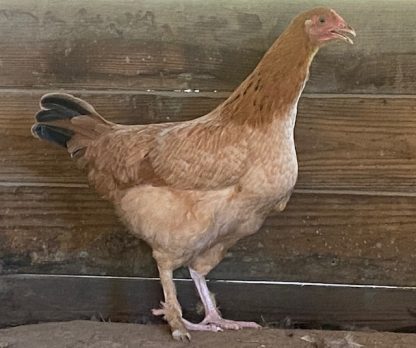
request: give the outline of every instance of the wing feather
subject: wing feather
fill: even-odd
[[[182,189],[193,190],[212,190],[234,185],[246,170],[245,164],[248,150],[245,138],[233,129],[234,133],[223,126],[203,123],[197,123],[189,127],[174,127],[166,131],[162,136],[157,138],[156,145],[149,154],[155,173],[171,186]]]
[[[230,129],[225,128],[220,124],[215,125],[205,122],[191,122],[137,126],[121,126],[106,134],[89,146],[85,156],[89,164],[89,178],[99,192],[105,196],[111,196],[112,192],[133,186],[144,184],[151,184],[157,186],[168,186],[179,189],[188,190],[217,190],[235,184],[246,170],[246,162],[248,150],[246,137],[234,128]]]

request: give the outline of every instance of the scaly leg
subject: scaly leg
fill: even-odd
[[[213,324],[207,323],[194,324],[182,318],[182,313],[180,305],[177,299],[176,290],[173,280],[172,270],[163,270],[159,268],[160,278],[164,293],[165,302],[161,302],[163,308],[153,309],[152,313],[157,316],[163,316],[170,326],[171,328],[173,339],[182,341],[191,339],[190,333],[186,330],[201,331],[214,331],[212,332],[222,331],[221,328]]]
[[[254,322],[250,322],[227,320],[222,318],[220,313],[217,308],[212,298],[206,283],[205,277],[197,272],[190,267],[189,270],[203,304],[205,312],[205,317],[201,324],[211,324],[216,326],[222,329],[227,329],[238,330],[244,328],[261,328],[261,326]]]
[[[173,280],[173,275],[171,269],[162,269],[158,267],[159,269],[160,278],[163,289],[165,301],[161,303],[163,308],[152,310],[152,313],[157,316],[163,315],[165,320],[167,321],[171,328],[173,338],[176,340],[190,340],[190,335],[186,328],[182,319],[182,312],[181,307],[177,299],[176,290]]]

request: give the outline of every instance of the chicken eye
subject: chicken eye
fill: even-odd
[[[319,18],[319,22],[321,23],[325,23],[325,17],[321,16]]]

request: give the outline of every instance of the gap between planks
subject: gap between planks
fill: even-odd
[[[175,90],[170,91],[156,90],[129,90],[107,89],[61,89],[57,88],[47,89],[2,88],[0,89],[0,94],[26,94],[30,95],[37,94],[45,94],[55,92],[60,92],[74,94],[105,95],[152,95],[168,97],[196,97],[217,98],[222,99],[228,97],[232,91],[204,91],[195,89]],[[354,98],[363,99],[416,99],[416,95],[406,94],[363,94],[321,93],[303,93],[302,98],[321,99],[341,98],[350,99]]]
[[[405,286],[383,285],[361,284],[335,283],[308,282],[278,281],[256,280],[239,280],[211,279],[207,279],[208,283],[239,284],[264,285],[283,285],[301,287],[319,287],[342,288],[352,288],[375,289],[385,289],[408,290],[416,290],[416,286]],[[68,279],[102,279],[115,280],[119,279],[135,281],[136,280],[161,281],[159,277],[138,277],[116,276],[83,275],[50,274],[7,274],[5,275],[0,275],[0,278],[35,279],[57,279],[61,278]],[[193,280],[189,278],[174,278],[174,282],[192,282]]]
[[[416,321],[413,310],[416,297],[416,287],[385,286],[362,285],[267,281],[221,280],[210,280],[211,289],[224,308],[224,315],[235,318],[277,325],[290,321],[294,327],[298,326],[314,328],[330,327],[340,329],[362,328],[386,331],[416,332]],[[98,314],[105,318],[117,321],[132,322],[157,322],[150,310],[158,306],[163,295],[159,278],[58,275],[21,274],[21,275],[0,275],[0,304],[2,311],[0,318],[0,327],[21,325],[35,322],[64,321],[94,317]],[[196,321],[201,319],[197,313],[198,301],[192,281],[188,279],[175,279],[179,299],[188,319]]]
[[[141,90],[143,91],[121,90],[116,90],[112,89],[106,90],[91,90],[69,89],[23,89],[0,88],[0,94],[27,94],[29,95],[50,93],[52,90],[75,94],[104,95],[153,95],[169,97],[201,97],[225,99],[231,92],[217,91],[177,90],[171,91]],[[379,191],[338,190],[314,189],[295,189],[294,192],[302,194],[342,195],[371,196],[400,197],[416,197],[416,192]],[[305,93],[301,97],[315,99],[319,98],[324,99],[338,98],[381,99],[416,99],[416,95],[377,94],[331,94]],[[25,183],[19,182],[0,182],[0,187],[52,187],[75,188],[87,188],[89,184],[77,183],[61,183],[39,182],[29,182]]]
[[[293,193],[304,194],[336,195],[370,196],[397,197],[416,197],[416,192],[407,192],[385,191],[370,191],[348,190],[338,190],[316,189],[295,189]],[[0,182],[0,187],[37,187],[60,188],[87,188],[91,187],[87,184],[77,183],[66,183],[32,182]]]

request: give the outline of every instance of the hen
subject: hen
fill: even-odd
[[[310,65],[319,48],[327,42],[340,39],[352,43],[350,35],[355,36],[355,32],[335,11],[328,8],[317,8],[296,16],[264,56],[255,69],[221,105],[205,116],[186,122],[128,126],[111,123],[98,114],[90,104],[71,95],[58,93],[43,96],[40,103],[42,110],[38,112],[32,131],[33,135],[65,147],[78,164],[87,171],[89,181],[101,195],[112,202],[122,220],[133,234],[147,242],[151,247],[157,264],[164,293],[162,308],[153,310],[154,315],[162,315],[169,324],[175,339],[190,338],[188,330],[201,330],[216,331],[259,326],[255,323],[226,320],[222,318],[208,290],[205,277],[222,259],[229,248],[242,238],[256,232],[272,209],[283,210],[289,199],[297,178],[298,167],[293,133],[299,98],[308,78]],[[193,324],[183,318],[171,272],[181,266],[187,266],[204,306],[206,318],[199,324]]]

